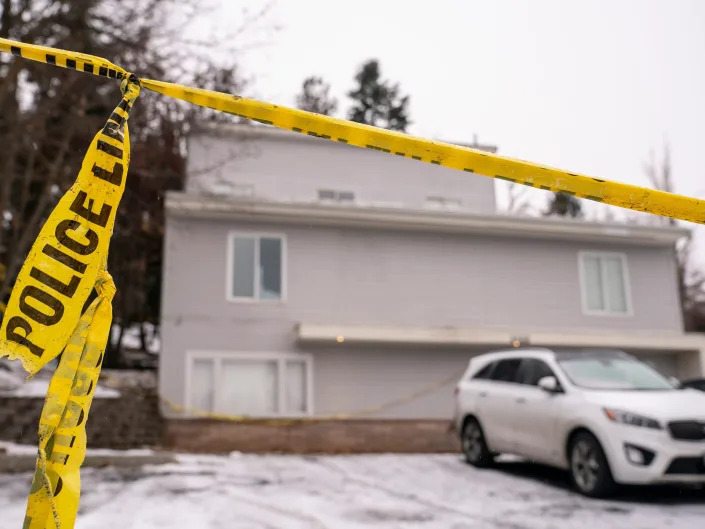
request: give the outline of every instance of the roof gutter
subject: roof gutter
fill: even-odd
[[[401,230],[441,233],[471,234],[548,239],[595,241],[612,241],[633,245],[672,246],[681,238],[689,236],[690,231],[682,228],[597,223],[564,219],[473,214],[385,207],[332,205],[316,203],[277,202],[247,199],[228,199],[212,196],[198,196],[175,192],[169,192],[166,198],[166,211],[169,216],[187,218],[232,220],[316,226]]]

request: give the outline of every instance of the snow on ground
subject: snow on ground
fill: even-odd
[[[234,454],[230,456],[179,456],[179,463],[139,468],[83,469],[83,493],[76,529],[137,529],[178,528],[201,529],[305,529],[463,529],[478,528],[523,529],[625,527],[640,529],[674,527],[679,529],[702,528],[705,517],[705,495],[703,491],[658,488],[630,489],[611,502],[585,499],[570,491],[564,473],[520,462],[501,462],[496,470],[479,470],[468,467],[456,455],[267,456]],[[16,529],[22,525],[30,474],[0,475],[0,529]]]
[[[122,344],[123,348],[140,350],[142,347],[140,336],[140,323],[135,323],[125,329],[122,338]],[[146,346],[149,353],[158,354],[161,348],[161,339],[154,324],[147,322],[143,323],[147,340]],[[111,339],[114,344],[117,344],[120,334],[120,325],[114,324],[111,330]]]
[[[35,378],[26,382],[20,381],[15,389],[0,390],[0,395],[5,396],[20,397],[45,398],[50,382],[49,378]],[[94,398],[120,398],[120,392],[114,389],[97,386],[94,394]]]
[[[97,456],[123,457],[150,456],[156,453],[153,449],[145,448],[123,450],[119,450],[96,448],[89,448],[85,451],[88,455]],[[0,454],[6,454],[10,456],[18,456],[27,455],[36,456],[37,452],[37,446],[31,445],[22,445],[0,440]]]
[[[0,362],[0,396],[35,398],[45,398],[49,384],[57,364],[56,360],[52,361],[37,373],[33,378],[26,380],[27,374],[18,362],[13,363],[2,359]],[[116,398],[120,397],[120,392],[114,389],[100,386],[96,387],[94,398]]]

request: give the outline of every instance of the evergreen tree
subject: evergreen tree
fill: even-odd
[[[574,218],[578,218],[582,216],[582,207],[580,201],[575,196],[565,193],[559,192],[554,194],[548,205],[548,209],[544,213],[545,216],[556,215],[564,217],[568,216]]]
[[[331,115],[337,109],[337,100],[329,95],[330,86],[319,77],[311,76],[304,80],[302,87],[302,92],[296,97],[297,105],[299,109],[324,115]]]
[[[401,96],[398,84],[393,84],[388,81],[381,80],[380,66],[378,60],[370,60],[363,64],[360,70],[355,77],[358,86],[347,94],[354,102],[349,112],[349,119],[356,122],[404,132],[410,123],[408,106],[409,102],[409,95]]]

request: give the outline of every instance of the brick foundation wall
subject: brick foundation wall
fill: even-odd
[[[284,426],[274,426],[252,423],[238,423],[204,419],[165,419],[165,448],[176,451],[222,453],[234,451],[261,453],[272,452],[291,453],[438,453],[459,451],[458,435],[449,431],[450,421],[426,420],[350,420],[315,422],[305,422]]]
[[[124,449],[150,447],[186,452],[223,453],[235,451],[255,453],[322,453],[337,454],[364,453],[438,453],[459,451],[458,435],[449,430],[450,422],[446,420],[402,420],[368,419],[325,421],[300,421],[286,426],[261,423],[239,423],[209,419],[166,419],[161,416],[154,371],[116,371],[104,370],[98,385],[120,391],[120,398],[94,398],[87,424],[88,446],[92,448]],[[37,397],[0,396],[0,440],[31,445],[37,444],[37,430],[44,399]]]
[[[111,399],[95,398],[92,404],[86,427],[87,432],[88,446],[92,448],[102,448],[123,449],[161,446],[163,434],[163,421],[159,412],[158,398],[154,389],[132,388],[128,391],[123,390],[120,397]],[[33,445],[37,444],[37,433],[41,411],[44,402],[44,398],[0,397],[0,440]]]

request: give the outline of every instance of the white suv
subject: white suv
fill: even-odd
[[[515,350],[485,354],[472,359],[456,390],[455,425],[460,433],[463,452],[468,463],[480,467],[490,465],[497,454],[513,454],[569,470],[575,487],[583,494],[597,497],[607,495],[616,483],[639,484],[674,482],[705,482],[705,393],[690,389],[677,389],[674,384],[649,366],[622,352],[601,350],[555,351],[544,349]]]

